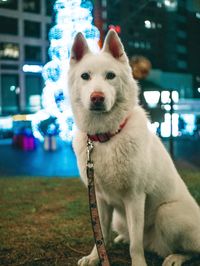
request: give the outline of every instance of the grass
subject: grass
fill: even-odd
[[[0,178],[0,265],[5,266],[14,265],[39,266],[47,265],[64,266],[62,265],[73,266],[77,265],[77,260],[83,256],[89,253],[93,245],[93,240],[88,208],[87,197],[87,191],[79,179],[19,178]],[[116,245],[109,249],[109,255],[113,266],[126,266],[131,264],[127,245]],[[200,175],[198,171],[183,171],[182,175],[194,197],[200,204]],[[153,254],[146,253],[146,258],[149,266],[158,266],[162,264],[162,259]],[[200,261],[198,258],[187,264],[195,266],[200,265]]]

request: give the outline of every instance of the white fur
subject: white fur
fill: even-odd
[[[121,122],[128,117],[128,121],[122,131],[107,142],[103,143],[95,142],[92,157],[95,167],[95,181],[102,228],[106,244],[109,240],[112,221],[114,230],[119,234],[115,241],[130,241],[130,253],[132,260],[132,266],[145,266],[144,249],[152,251],[166,258],[163,264],[165,266],[180,265],[190,258],[184,253],[200,253],[200,214],[199,207],[188,191],[184,183],[177,172],[171,159],[158,137],[149,131],[147,124],[148,120],[144,111],[138,104],[137,97],[138,88],[136,82],[133,80],[127,58],[124,52],[123,47],[115,32],[110,31],[106,39],[103,50],[95,56],[87,48],[80,61],[72,58],[69,73],[69,89],[72,107],[76,122],[79,129],[75,137],[73,144],[77,158],[82,180],[87,186],[86,167],[86,151],[87,133],[92,134],[107,132],[114,132],[118,129]],[[94,112],[89,110],[91,92],[97,90],[103,92],[105,96],[106,112]],[[77,265],[84,266],[96,266],[99,260],[95,246],[90,255],[81,259]],[[120,57],[114,58],[109,48],[109,42],[114,39],[123,53]],[[106,80],[104,74],[109,71],[116,73],[116,78],[112,80]],[[87,82],[80,77],[83,72],[91,72],[91,79]]]

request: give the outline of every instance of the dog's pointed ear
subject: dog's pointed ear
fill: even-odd
[[[104,52],[106,52],[111,53],[114,58],[124,61],[127,61],[127,57],[125,53],[124,48],[120,40],[120,39],[117,34],[112,28],[107,34],[107,36],[106,36],[102,50]]]
[[[76,62],[81,60],[85,54],[89,52],[90,51],[86,40],[82,33],[80,31],[75,37],[74,42],[72,46],[71,52],[70,63],[72,62]]]

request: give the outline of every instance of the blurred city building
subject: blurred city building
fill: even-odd
[[[96,0],[96,20],[100,28],[103,39],[109,28],[113,28],[119,33],[124,45],[126,51],[130,59],[136,56],[141,56],[147,58],[152,63],[152,69],[145,79],[139,80],[141,91],[140,99],[142,104],[151,116],[153,128],[163,137],[176,136],[184,134],[193,135],[194,132],[199,130],[198,122],[200,114],[200,14],[200,0],[140,0],[136,1],[126,0],[116,0],[112,1],[104,0]],[[184,121],[184,131],[180,126],[180,121]],[[171,104],[172,100],[174,104]]]
[[[166,84],[161,82],[160,76],[165,77],[165,72],[167,76],[165,79],[169,79],[167,86],[172,88],[176,87],[179,91],[182,97],[190,98],[193,97],[200,97],[198,89],[200,86],[200,22],[200,1],[196,0],[152,0],[148,1],[142,0],[135,1],[127,0],[120,1],[120,0],[109,1],[105,0],[96,0],[98,10],[98,22],[105,34],[109,27],[116,27],[120,28],[120,36],[124,44],[126,51],[130,58],[135,55],[142,55],[146,57],[151,61],[153,68],[149,79],[158,83],[161,87],[166,86]],[[99,22],[100,12],[102,24]],[[186,82],[181,82],[182,78]]]
[[[40,107],[40,97],[43,87],[43,81],[41,75],[42,66],[48,61],[47,57],[48,41],[48,34],[52,19],[53,1],[45,0],[0,0],[0,81],[0,115],[12,114],[20,111],[25,112],[30,112]]]

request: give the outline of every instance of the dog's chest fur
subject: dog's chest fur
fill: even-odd
[[[145,172],[145,168],[141,167],[147,162],[141,165],[141,161],[144,157],[142,153],[147,152],[143,149],[143,145],[138,145],[138,139],[132,132],[133,128],[129,129],[124,129],[110,140],[105,143],[94,142],[94,150],[92,154],[92,159],[94,162],[95,179],[96,187],[97,191],[104,194],[104,196],[115,198],[122,197],[130,192],[130,188],[137,191],[141,189],[143,190],[146,185]],[[87,137],[85,133],[78,132],[74,141],[74,147],[78,161],[81,177],[86,185],[87,184],[86,167],[87,155],[86,157],[87,141]],[[143,177],[141,180],[141,174]]]

